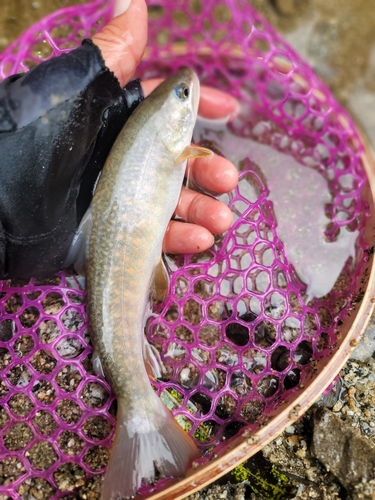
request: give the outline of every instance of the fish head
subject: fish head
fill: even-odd
[[[177,158],[191,141],[193,131],[197,117],[200,92],[200,87],[198,78],[195,72],[187,66],[180,69],[177,73],[167,79],[154,91],[155,95],[154,98],[158,101],[160,106],[158,116],[155,122],[158,132],[159,138],[164,144],[173,157]]]

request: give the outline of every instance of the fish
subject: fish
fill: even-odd
[[[176,208],[184,178],[187,159],[191,157],[211,157],[213,152],[190,144],[197,116],[199,97],[199,79],[191,68],[182,68],[156,88],[140,105],[131,116],[115,141],[104,166],[92,200],[90,219],[91,230],[87,249],[88,257],[86,273],[88,296],[87,304],[90,332],[95,352],[99,357],[103,372],[117,398],[117,422],[113,444],[102,490],[102,500],[109,500],[133,496],[143,482],[154,483],[156,470],[164,477],[183,477],[190,462],[199,455],[197,447],[159,398],[150,384],[149,372],[160,373],[162,366],[149,345],[144,334],[145,316],[149,307],[152,290],[157,295],[160,287],[152,284],[161,280],[166,287],[168,280],[162,258],[162,243],[169,222]]]

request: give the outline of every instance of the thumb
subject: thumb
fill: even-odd
[[[114,72],[122,87],[131,79],[143,55],[147,41],[147,24],[148,18],[145,0],[118,0],[115,9],[115,17],[98,33],[92,37],[92,41],[98,46],[101,51],[104,60],[109,69]]]

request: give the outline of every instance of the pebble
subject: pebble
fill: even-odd
[[[339,400],[333,407],[332,410],[334,412],[338,412],[342,409],[343,405],[343,402]]]

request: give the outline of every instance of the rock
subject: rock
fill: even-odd
[[[301,9],[301,3],[304,3],[299,0],[273,0],[273,3],[278,13],[283,16],[293,16],[297,14],[298,14]]]
[[[319,407],[314,415],[314,425],[312,450],[318,460],[323,463],[325,467],[333,473],[344,487],[349,491],[358,490],[359,484],[368,484],[375,479],[375,445],[360,435],[358,431],[349,426],[333,413],[329,410],[323,407]],[[363,496],[360,498],[371,498],[375,490],[368,496]]]

